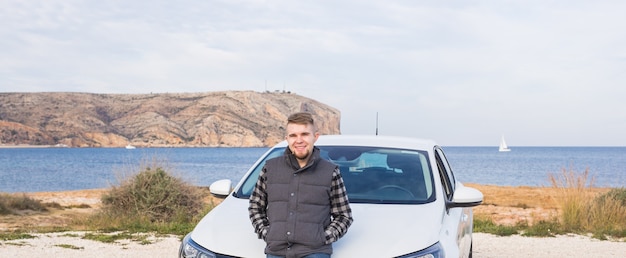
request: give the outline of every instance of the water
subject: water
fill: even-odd
[[[237,183],[240,178],[268,148],[139,148],[132,150],[121,148],[18,148],[12,149],[0,148],[0,192],[24,192],[78,190],[83,189],[105,188],[114,185],[118,185],[120,181],[136,173],[142,165],[156,164],[165,167],[167,171],[195,185],[207,186],[218,179],[230,179]]]
[[[582,174],[585,170],[589,171],[588,181],[593,180],[593,186],[612,187],[626,187],[626,147],[513,147],[511,152],[498,152],[496,147],[444,147],[445,152],[456,176],[460,181],[465,182],[506,186],[550,186],[549,175],[561,176],[563,172],[573,171],[577,174]]]
[[[19,192],[58,191],[103,188],[116,184],[122,179],[135,173],[141,164],[149,164],[154,159],[158,164],[165,165],[174,174],[196,185],[206,186],[218,179],[230,179],[237,182],[248,169],[268,148],[140,148],[133,150],[127,150],[123,148],[0,148],[0,192]],[[511,152],[503,153],[498,152],[496,147],[443,147],[457,177],[461,182],[509,186],[549,186],[548,174],[560,174],[563,169],[575,171],[581,173],[587,168],[595,180],[594,186],[626,187],[626,147],[513,147]]]

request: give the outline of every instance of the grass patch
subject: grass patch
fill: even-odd
[[[60,236],[71,237],[80,237],[80,235],[75,233],[67,233]]]
[[[84,239],[96,241],[104,243],[115,243],[116,241],[123,240],[135,240],[136,238],[134,235],[128,232],[122,232],[118,233],[89,233],[85,234],[82,238]]]
[[[474,217],[473,232],[480,232],[492,234],[499,236],[507,236],[514,235],[518,234],[520,230],[518,226],[511,226],[495,224],[492,219],[479,217]]]
[[[25,227],[20,230],[28,230],[29,232],[38,233],[50,233],[63,232],[70,231],[74,230],[74,229],[68,226],[28,226],[30,227]]]
[[[19,232],[0,232],[0,240],[7,241],[11,240],[28,239],[32,239],[37,237],[30,234]]]
[[[55,246],[63,248],[77,250],[81,250],[85,248],[83,247],[79,247],[74,245],[68,244],[59,244],[57,245],[53,245]]]
[[[526,225],[522,230],[521,236],[540,237],[553,237],[556,235],[565,233],[561,229],[560,223],[556,220],[548,221],[542,220],[537,222],[530,226]]]
[[[12,242],[9,242],[5,243],[1,243],[5,245],[18,246],[20,247],[25,246],[32,246],[29,244],[24,242],[16,243]]]
[[[531,225],[525,222],[520,222],[513,226],[507,225],[502,225],[494,223],[492,219],[479,217],[474,219],[474,226],[473,228],[474,232],[478,232],[487,233],[499,236],[510,236],[519,234],[523,236],[534,237],[552,237],[556,235],[565,233],[561,229],[560,223],[556,220],[550,221],[539,221]]]
[[[126,240],[136,242],[142,245],[146,245],[155,243],[148,238],[151,236],[143,233],[133,233],[126,231],[122,232],[98,233],[89,233],[85,234],[82,238],[84,239],[96,241],[104,243],[117,243],[120,241]]]

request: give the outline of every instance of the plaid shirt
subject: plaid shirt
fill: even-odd
[[[344,183],[338,168],[332,172],[331,193],[330,203],[331,207],[330,212],[333,219],[330,224],[325,230],[326,234],[326,245],[336,241],[346,233],[353,220],[350,206]],[[269,222],[266,215],[267,199],[266,183],[267,179],[266,175],[266,168],[262,168],[258,180],[250,197],[249,204],[249,216],[255,231],[259,238],[265,239]]]

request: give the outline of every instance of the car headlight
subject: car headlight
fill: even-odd
[[[401,256],[399,257],[402,258],[441,258],[445,257],[445,253],[438,241],[437,243],[427,248],[417,252]]]
[[[182,258],[216,258],[215,254],[203,248],[196,243],[192,240],[191,239],[190,234],[187,234],[182,241],[179,251],[179,257]]]

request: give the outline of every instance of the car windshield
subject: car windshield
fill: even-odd
[[[317,146],[321,151],[321,157],[338,165],[351,203],[380,203],[401,204],[426,203],[434,200],[434,195],[433,179],[426,151],[409,150],[375,147],[347,146]],[[266,160],[282,155],[286,148],[276,148],[267,154],[248,176],[235,194],[238,198],[249,198],[256,182],[260,171],[264,165]]]

